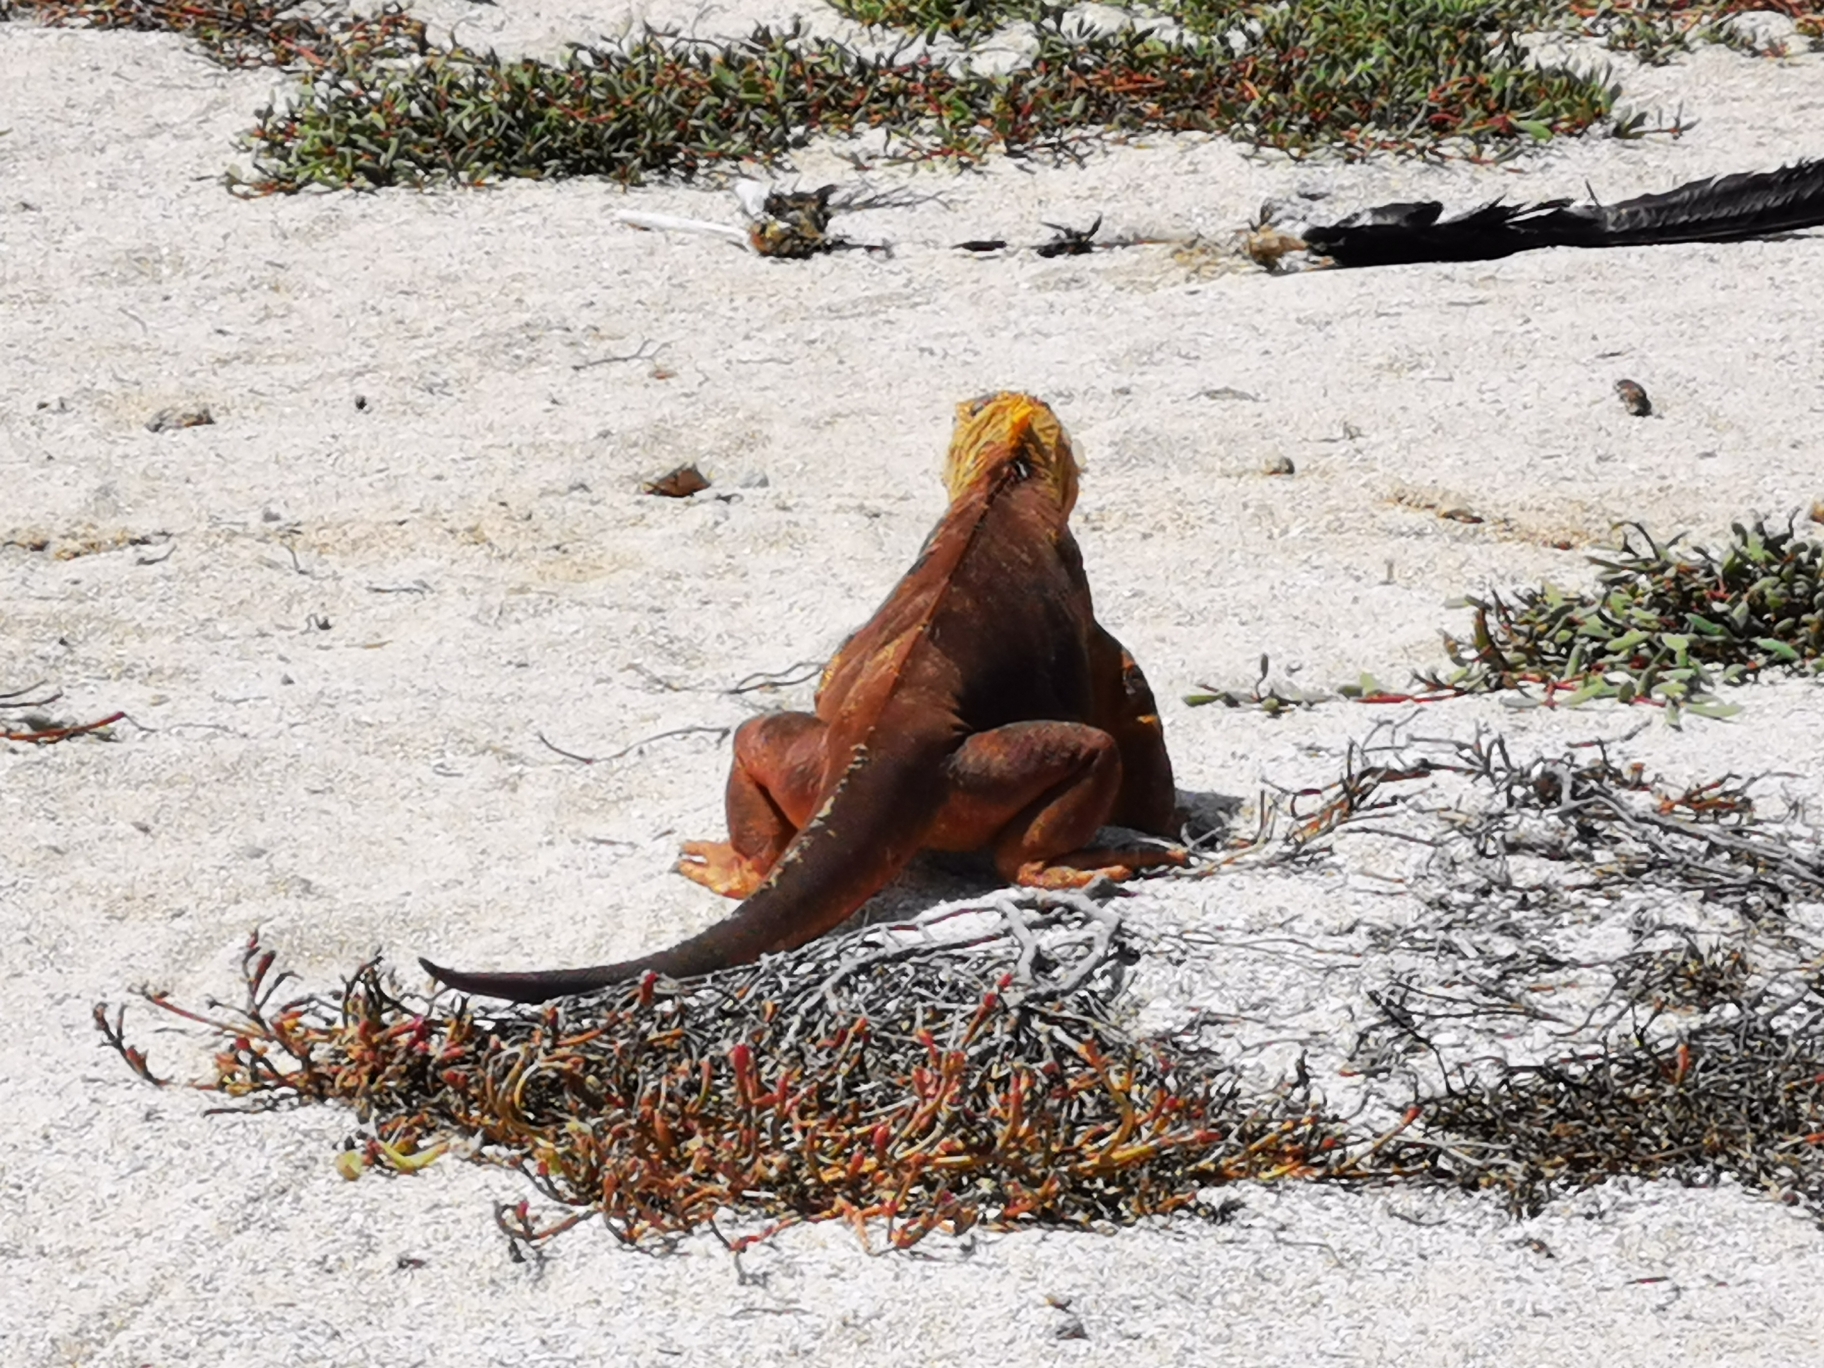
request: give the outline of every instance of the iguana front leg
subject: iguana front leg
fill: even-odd
[[[1087,846],[1098,830],[1112,820],[1124,792],[1123,756],[1114,736],[1082,723],[1036,721],[1010,724],[971,736],[950,759],[946,800],[926,845],[937,850],[991,849],[999,874],[1013,883],[1048,888],[1081,887],[1099,876],[1125,880],[1145,866],[1186,863],[1183,851],[1150,847],[1119,849]]]
[[[725,801],[730,839],[726,842],[690,842],[684,845],[677,869],[691,879],[727,897],[746,899],[760,887],[796,833],[810,821],[816,807],[824,771],[826,726],[815,714],[786,712],[752,718],[736,731]]]

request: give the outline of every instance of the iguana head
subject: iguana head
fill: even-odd
[[[1062,513],[1067,518],[1076,501],[1080,469],[1068,437],[1056,415],[1043,401],[1026,394],[1003,392],[977,397],[958,405],[955,428],[945,464],[944,479],[952,502],[1006,471],[1018,480],[1039,480],[1055,496]]]

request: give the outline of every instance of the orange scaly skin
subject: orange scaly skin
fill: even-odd
[[[1095,619],[1080,554],[1068,527],[1080,473],[1070,442],[1050,408],[1031,396],[1003,393],[961,404],[944,474],[951,503],[916,561],[867,624],[846,641],[824,671],[813,714],[786,712],[755,718],[738,729],[727,792],[728,842],[687,844],[680,870],[704,886],[745,901],[731,916],[667,950],[635,960],[570,971],[470,974],[421,962],[434,977],[459,990],[530,1003],[583,992],[651,971],[675,978],[700,974],[805,944],[839,925],[896,876],[918,850],[990,850],[1003,877],[1032,887],[1079,887],[1100,874],[1124,879],[1146,865],[1184,862],[1178,850],[1085,848],[1100,827],[1112,823],[1169,838],[1176,810],[1172,775],[1152,694],[1134,660]]]

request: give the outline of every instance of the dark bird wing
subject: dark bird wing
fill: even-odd
[[[1361,211],[1333,224],[1313,226],[1302,234],[1307,247],[1349,267],[1440,261],[1492,260],[1535,248],[1563,246],[1591,248],[1744,240],[1824,225],[1824,158],[1799,162],[1772,172],[1734,174],[1692,182],[1667,192],[1641,196],[1608,206],[1560,200],[1514,207],[1497,200],[1457,216],[1442,218],[1437,203],[1392,204]]]
[[[1690,183],[1666,193],[1637,197],[1600,210],[1604,246],[1733,241],[1804,229],[1824,224],[1824,159],[1799,162],[1772,172],[1735,174]]]
[[[1309,227],[1302,235],[1307,247],[1331,258],[1336,264],[1349,267],[1495,259],[1549,243],[1540,241],[1537,220],[1562,214],[1568,200],[1530,206],[1509,206],[1498,200],[1451,218],[1440,218],[1442,206],[1436,202],[1386,205],[1360,211],[1334,224]]]

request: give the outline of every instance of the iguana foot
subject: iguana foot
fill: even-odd
[[[1023,863],[1015,873],[1014,882],[1021,886],[1048,889],[1068,889],[1085,887],[1100,876],[1118,882],[1133,878],[1142,869],[1160,866],[1184,867],[1189,859],[1181,848],[1138,847],[1127,849],[1089,848],[1046,860],[1034,860]]]
[[[819,799],[825,724],[814,715],[790,712],[752,718],[737,730],[726,798],[730,841],[685,843],[676,870],[696,882],[729,898],[746,899],[760,888],[799,829],[808,821]]]
[[[731,898],[744,899],[750,896],[765,882],[767,871],[740,854],[730,843],[698,841],[684,844],[677,867],[678,872],[715,892]]]

